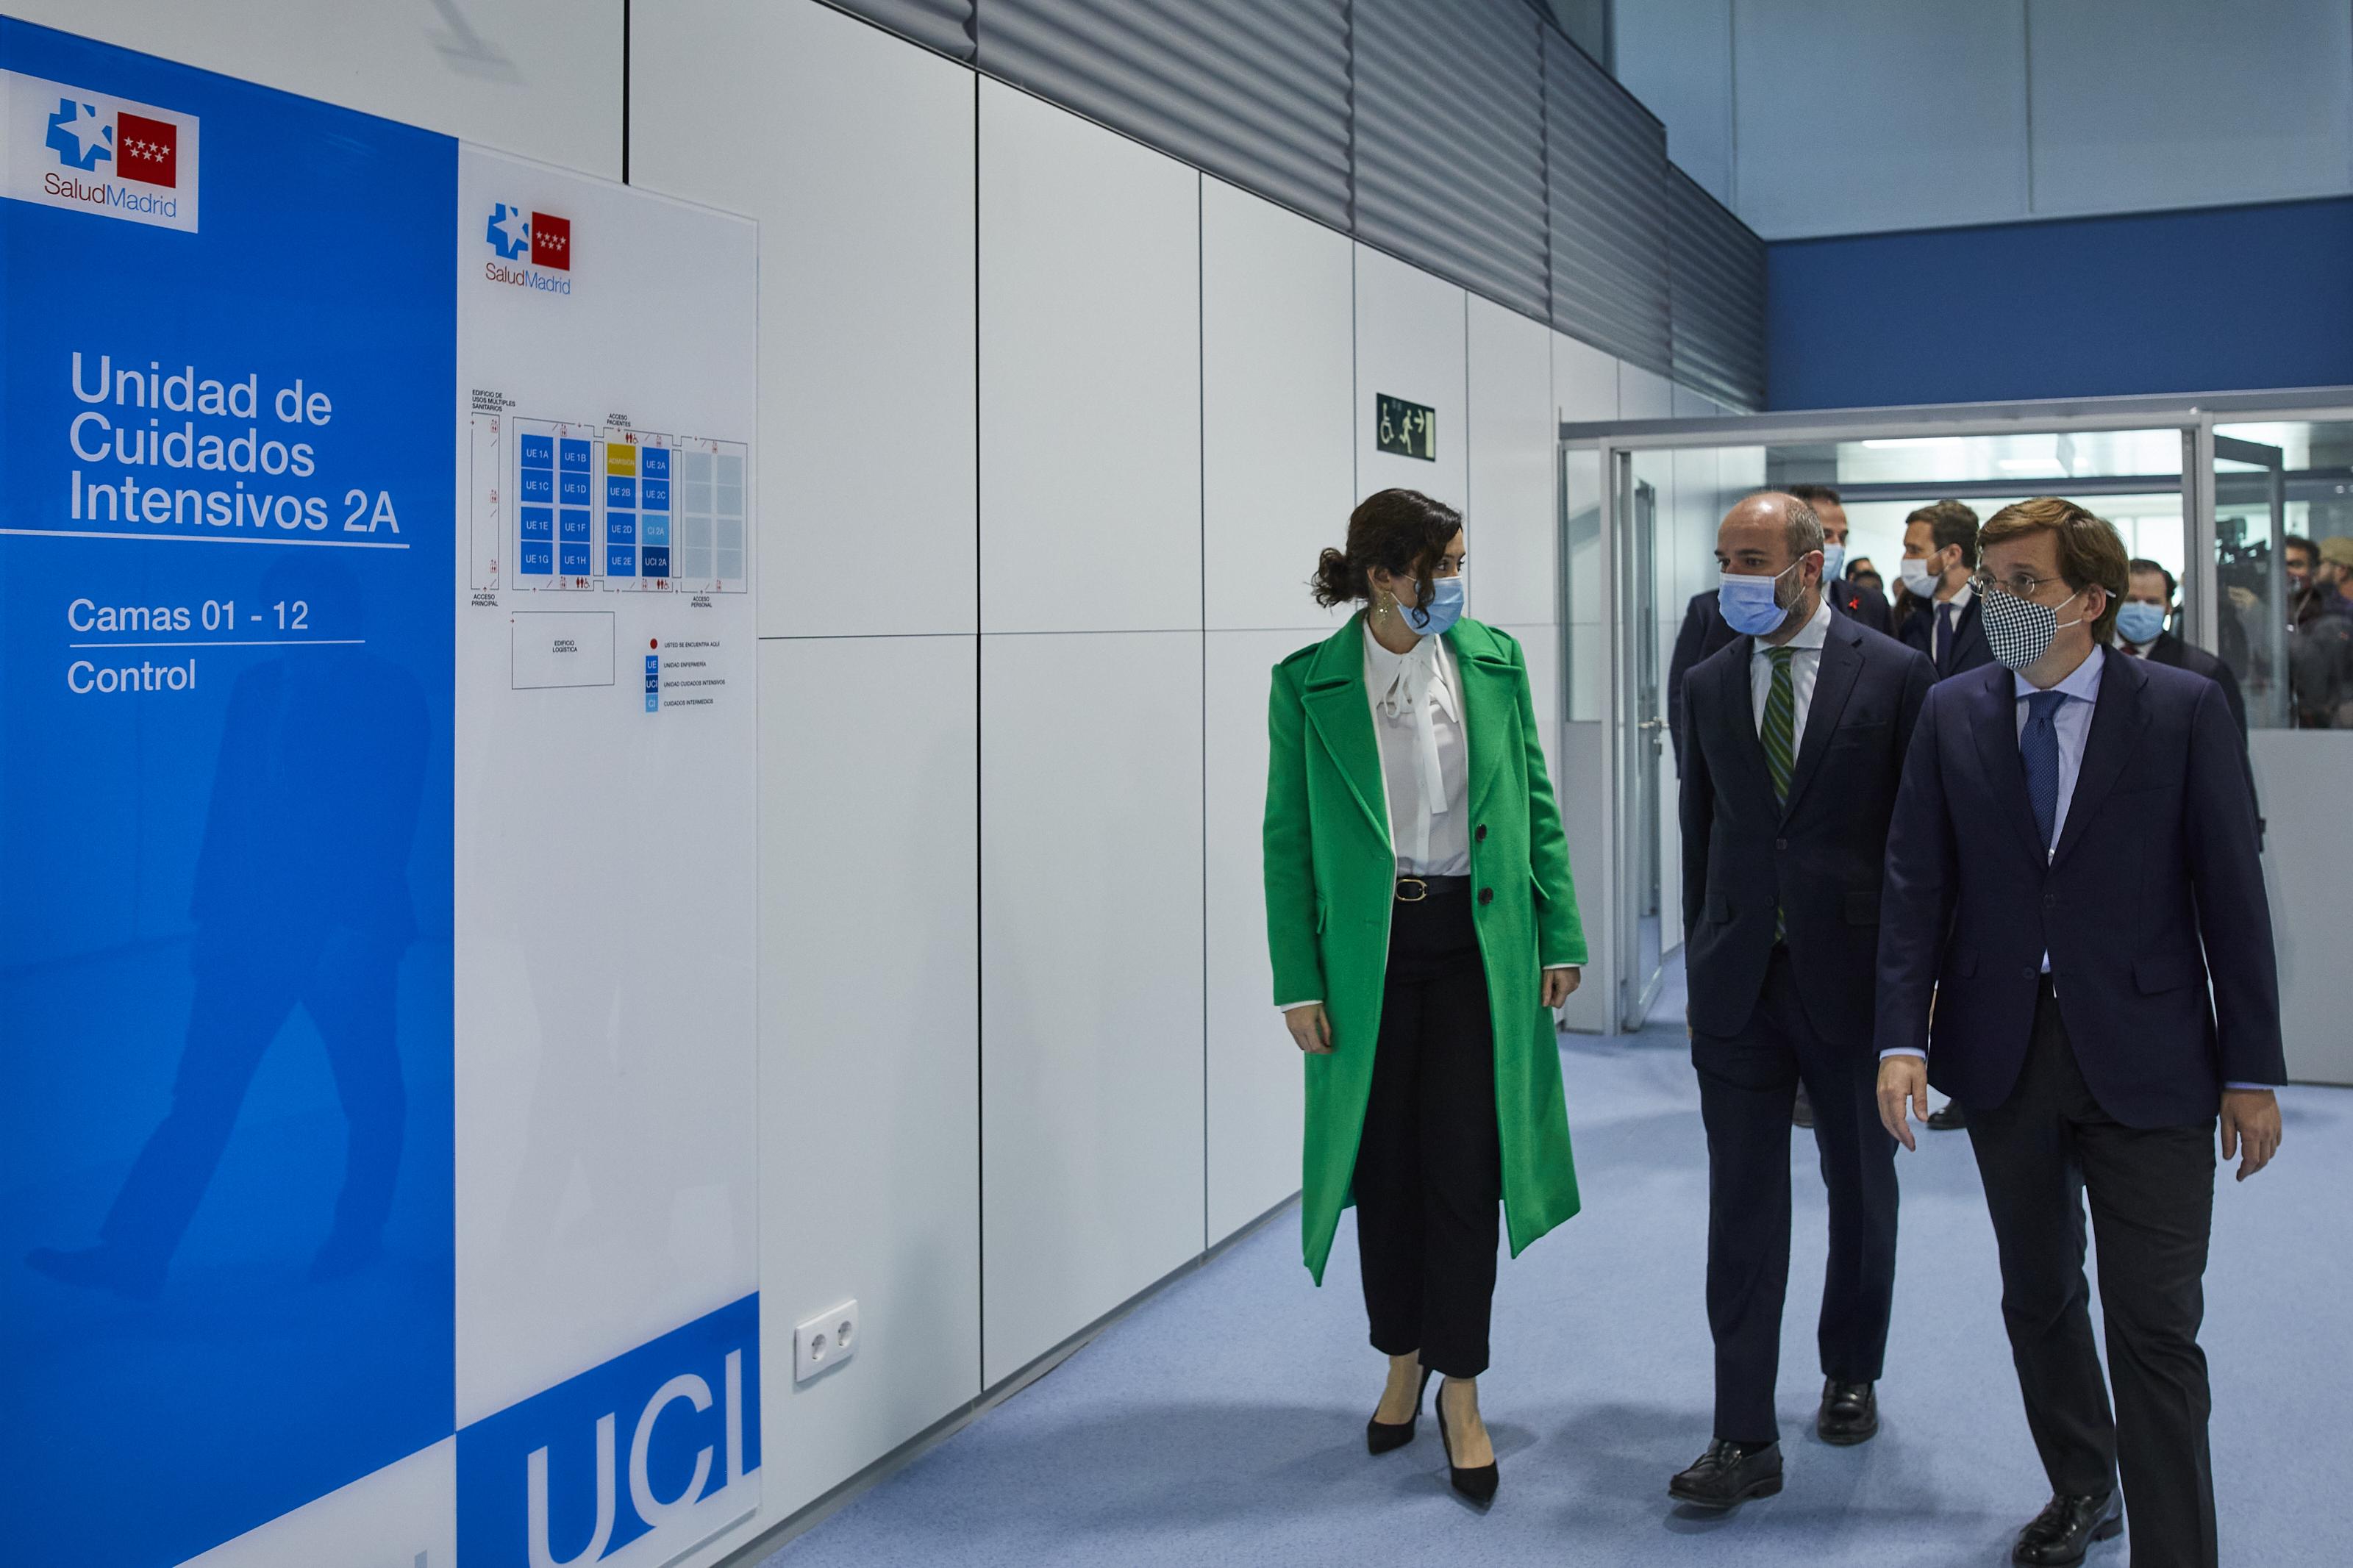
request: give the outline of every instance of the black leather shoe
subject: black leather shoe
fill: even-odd
[[[1811,1129],[1816,1122],[1810,1097],[1804,1086],[1800,1084],[1797,1089],[1793,1110],[1793,1125],[1801,1129]]]
[[[1454,1489],[1472,1501],[1483,1506],[1492,1502],[1499,1485],[1499,1467],[1493,1461],[1483,1467],[1465,1468],[1454,1464],[1443,1408],[1443,1391],[1437,1408],[1440,1433],[1448,1461],[1451,1483]]]
[[[1941,1131],[1959,1130],[1967,1127],[1966,1110],[1957,1101],[1948,1101],[1947,1105],[1932,1113],[1926,1119],[1926,1125],[1933,1130]]]
[[[163,1268],[138,1263],[111,1247],[103,1246],[69,1251],[39,1247],[26,1255],[26,1266],[60,1282],[85,1288],[107,1289],[131,1300],[151,1302],[162,1294],[164,1274]]]
[[[2105,1496],[2056,1495],[2021,1532],[2011,1553],[2011,1563],[2033,1568],[2062,1568],[2083,1562],[2091,1542],[2113,1539],[2124,1530],[2120,1500],[2113,1489]]]
[[[1729,1509],[1746,1501],[1778,1494],[1783,1487],[1783,1460],[1778,1443],[1742,1445],[1718,1437],[1696,1462],[1671,1479],[1669,1495],[1683,1502],[1707,1509]]]
[[[1868,1382],[1846,1382],[1826,1378],[1817,1420],[1817,1431],[1823,1442],[1848,1447],[1870,1440],[1879,1429],[1874,1384]]]
[[[1413,1413],[1404,1423],[1386,1423],[1376,1418],[1368,1420],[1366,1426],[1366,1442],[1369,1454],[1377,1455],[1406,1446],[1411,1442],[1417,1428],[1419,1413],[1431,1373],[1430,1369],[1424,1367]]]

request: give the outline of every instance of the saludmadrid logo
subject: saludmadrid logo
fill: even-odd
[[[484,263],[484,277],[489,282],[560,295],[571,293],[571,224],[568,218],[497,201],[490,211],[483,236],[494,257]]]
[[[7,162],[5,195],[11,198],[192,233],[197,228],[200,119],[179,110],[116,97],[90,88],[11,72],[5,75],[6,142],[14,151]]]

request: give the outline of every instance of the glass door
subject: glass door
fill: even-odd
[[[2217,432],[2213,437],[2213,468],[2215,577],[2214,652],[2240,676],[2251,727],[2277,730],[2290,724],[2293,681],[2289,626],[2295,611],[2289,599],[2284,449],[2280,447]]]
[[[1668,738],[1657,583],[1657,493],[1651,482],[1635,477],[1631,452],[1612,453],[1613,484],[1620,531],[1623,649],[1622,800],[1628,808],[1619,816],[1617,854],[1621,872],[1621,928],[1632,940],[1620,942],[1616,1026],[1628,1033],[1641,1028],[1662,982],[1664,944],[1662,854],[1663,752]]]

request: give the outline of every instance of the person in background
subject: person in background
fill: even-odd
[[[2223,660],[2181,638],[2168,627],[2179,585],[2169,570],[2155,561],[2137,557],[2129,563],[2126,595],[2118,609],[2116,647],[2123,654],[2187,669],[2214,680],[2221,689],[2241,737],[2250,799],[2257,798],[2251,762],[2246,747],[2247,721],[2242,694],[2236,676]],[[2257,820],[2259,847],[2264,827],[2258,803]]]
[[[2287,535],[2282,542],[2282,562],[2288,599],[2288,694],[2291,723],[2298,729],[2353,728],[2353,600],[2345,596],[2345,569],[2323,560],[2324,548],[2301,536]],[[2234,606],[2248,612],[2260,606],[2256,595],[2242,585],[2229,591]]]
[[[1956,500],[1944,500],[1918,509],[1906,517],[1901,573],[1903,614],[1895,634],[1907,644],[1929,658],[1940,681],[1993,662],[1983,631],[1976,591],[1971,580],[1978,563],[1978,521],[1973,509]],[[1949,1101],[1926,1119],[1927,1126],[1939,1131],[1964,1129],[1967,1112],[1958,1101]]]
[[[2320,552],[2310,539],[2290,534],[2283,541],[2283,569],[2287,590],[2291,627],[2299,627],[2324,615],[2348,615],[2348,605],[2337,588],[2334,574],[2322,572]]]
[[[2219,1555],[2209,1436],[2210,1376],[2200,1343],[2217,1146],[2244,1181],[2279,1149],[2284,1068],[2273,932],[2237,726],[2214,680],[2107,647],[2128,579],[2125,548],[2111,525],[2072,502],[2047,497],[2005,508],[1986,523],[1980,589],[1987,636],[1999,662],[1934,687],[1915,727],[1890,832],[1878,961],[1879,1108],[1889,1132],[1914,1147],[1907,1114],[1925,1115],[1930,1079],[1968,1108],[1968,1129],[2001,1260],[2002,1307],[2028,1421],[2053,1495],[2015,1541],[2014,1563],[2072,1564],[2124,1527],[2116,1478],[2130,1506],[2134,1568],[2214,1568]],[[2084,1268],[2088,1196],[2110,1358],[2104,1379]]]
[[[1838,490],[1828,484],[1800,484],[1788,487],[1785,492],[1807,503],[1820,521],[1824,537],[1823,590],[1841,615],[1883,635],[1891,634],[1890,607],[1879,589],[1860,584],[1844,569],[1849,524]]]
[[[1454,1489],[1482,1504],[1494,1497],[1499,1476],[1475,1382],[1487,1369],[1501,1201],[1514,1256],[1579,1208],[1553,1013],[1575,989],[1587,954],[1564,835],[1544,761],[1525,656],[1511,637],[1463,616],[1465,537],[1456,511],[1416,491],[1388,489],[1366,500],[1350,516],[1345,550],[1324,551],[1313,584],[1318,604],[1366,603],[1334,636],[1288,657],[1272,670],[1263,872],[1274,999],[1304,1060],[1306,1104],[1302,1215],[1305,1260],[1319,1285],[1343,1208],[1353,1199],[1371,1343],[1389,1358],[1387,1386],[1366,1433],[1375,1455],[1409,1443],[1430,1373],[1445,1375],[1436,1406]]]
[[[1906,517],[1901,577],[1905,613],[1896,636],[1929,657],[1940,680],[1981,667],[1993,659],[1983,635],[1971,577],[1978,563],[1978,520],[1974,510],[1957,500],[1941,500],[1914,510]]]
[[[2315,583],[2326,591],[2324,613],[2353,616],[2353,536],[2332,536],[2320,541],[2317,546],[2318,564],[2314,573]]]
[[[1829,1251],[1818,1334],[1824,1383],[1815,1426],[1822,1441],[1847,1446],[1873,1437],[1894,1274],[1898,1201],[1892,1140],[1876,1117],[1873,1001],[1884,842],[1914,721],[1934,678],[1924,656],[1848,619],[1821,591],[1822,526],[1802,500],[1771,492],[1746,498],[1722,520],[1717,545],[1723,611],[1739,637],[1694,668],[1685,687],[1689,748],[1679,796],[1693,1047],[1710,1158],[1707,1309],[1715,1350],[1714,1430],[1706,1453],[1670,1482],[1671,1496],[1717,1510],[1781,1490],[1783,1468],[1774,1403],[1792,1234],[1788,1124],[1798,1085],[1810,1088],[1820,1169],[1829,1194]]]

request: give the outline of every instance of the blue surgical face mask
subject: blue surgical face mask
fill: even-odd
[[[1464,574],[1459,573],[1454,576],[1436,578],[1432,601],[1427,610],[1415,608],[1404,598],[1399,598],[1398,608],[1408,628],[1419,636],[1441,636],[1451,629],[1463,612],[1467,602],[1467,581]]]
[[[2154,642],[2165,629],[2166,613],[2163,606],[2141,601],[2126,601],[2119,606],[2116,624],[2117,632],[2127,641],[2137,645],[2145,645]]]
[[[1767,635],[1781,627],[1788,609],[1778,601],[1781,580],[1796,570],[1799,563],[1793,563],[1791,567],[1770,578],[1724,573],[1720,575],[1719,605],[1725,621],[1738,634],[1752,636]]]
[[[1834,582],[1841,576],[1845,562],[1845,547],[1843,543],[1826,542],[1822,547],[1824,561],[1822,574],[1825,583]]]

